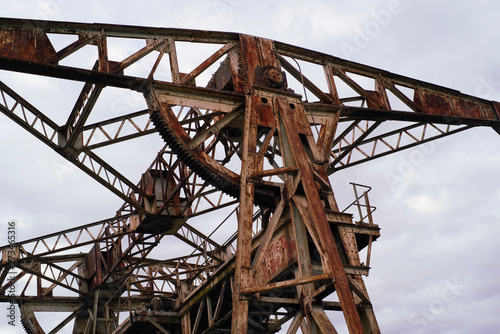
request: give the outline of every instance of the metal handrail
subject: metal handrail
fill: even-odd
[[[354,194],[356,199],[346,207],[342,212],[343,213],[352,207],[356,205],[359,216],[359,220],[358,223],[365,223],[365,219],[367,219],[370,226],[373,226],[373,219],[372,214],[376,209],[376,207],[371,205],[369,201],[368,193],[372,188],[369,186],[364,185],[355,183],[353,182],[349,182],[353,187]],[[365,188],[361,195],[358,194],[358,187]],[[367,213],[363,213],[363,209],[365,209]],[[364,203],[361,202],[362,199]]]

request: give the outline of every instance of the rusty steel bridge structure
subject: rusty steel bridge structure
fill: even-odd
[[[478,126],[500,129],[500,104],[372,67],[273,40],[236,33],[99,24],[42,21],[1,18],[0,23],[0,69],[79,83],[78,97],[69,110],[54,104],[58,120],[40,110],[0,78],[0,112],[123,200],[123,205],[109,218],[3,246],[0,268],[0,302],[18,304],[21,321],[27,333],[262,333],[274,333],[286,328],[287,333],[338,333],[330,312],[341,313],[350,333],[381,333],[363,277],[369,274],[372,244],[380,235],[380,228],[373,220],[367,187],[353,183],[354,194],[349,208],[339,208],[329,177],[337,171]],[[112,149],[146,136],[159,136],[165,143],[144,172],[132,179],[121,170],[127,166],[116,165],[101,154],[103,148]],[[96,118],[102,93],[108,90],[142,95],[147,108]],[[212,51],[185,71],[180,64],[207,45]],[[121,41],[131,41],[138,47],[118,59],[114,50]],[[63,315],[53,328],[42,328],[40,319]],[[192,54],[182,55],[177,49],[186,44],[194,46]],[[78,54],[91,49],[96,58],[90,60]],[[168,249],[180,243],[184,245],[170,256]],[[14,277],[8,277],[12,267],[18,271]],[[16,296],[7,293],[15,284]],[[163,246],[168,251],[154,252]],[[202,227],[213,226],[208,233]]]

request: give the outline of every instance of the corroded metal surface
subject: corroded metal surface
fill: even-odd
[[[7,280],[10,246],[1,247],[0,302],[12,301],[5,293],[14,284],[24,284],[23,293],[14,300],[21,305],[23,324],[29,331],[44,333],[33,312],[73,312],[53,329],[60,330],[73,320],[75,334],[91,328],[96,333],[131,333],[143,329],[186,333],[221,332],[275,333],[290,320],[289,334],[302,330],[329,333],[337,331],[326,312],[342,311],[350,333],[380,333],[362,275],[368,274],[372,243],[380,236],[379,227],[373,223],[367,192],[356,195],[351,209],[359,209],[359,220],[340,211],[327,175],[342,169],[477,126],[489,126],[500,132],[499,103],[468,96],[457,91],[268,39],[234,33],[28,20],[0,19],[0,69],[85,82],[72,109],[60,111],[66,119],[60,124],[28,102],[5,83],[0,82],[0,111],[124,201],[115,217],[16,243],[15,266],[22,272]],[[132,181],[98,150],[159,133],[165,144],[146,171]],[[96,122],[88,122],[107,88],[143,94],[148,109],[119,113]],[[180,69],[179,44],[187,42],[216,47],[190,70]],[[110,59],[111,39],[142,41],[142,47],[120,59]],[[219,211],[227,213],[208,235],[190,224],[192,219]],[[187,248],[184,256],[152,258],[153,249],[175,239]],[[65,60],[88,47],[97,50],[94,67],[65,65]],[[131,75],[127,70],[148,56],[153,60],[144,73]],[[74,38],[55,51],[50,36],[63,34]],[[300,64],[317,67],[324,78],[309,73]],[[339,301],[329,302],[323,300],[335,291]],[[163,63],[168,63],[169,74],[159,73]],[[367,247],[366,261],[362,261],[358,252]],[[222,238],[217,236],[229,223],[233,224]],[[207,74],[210,79],[202,88],[198,82]],[[319,80],[327,81],[327,91],[323,90]],[[118,317],[128,311],[129,319]]]

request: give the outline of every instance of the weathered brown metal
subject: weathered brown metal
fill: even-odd
[[[302,48],[253,36],[219,32],[28,20],[0,19],[0,69],[86,82],[61,126],[0,81],[0,111],[125,201],[114,218],[17,243],[15,265],[21,272],[11,279],[6,279],[11,261],[1,261],[0,293],[28,278],[17,301],[22,304],[23,320],[30,329],[43,333],[33,314],[41,310],[72,311],[54,330],[64,328],[74,317],[76,333],[92,327],[97,333],[128,333],[143,325],[152,330],[188,333],[218,331],[274,333],[287,321],[293,319],[289,332],[333,333],[337,331],[324,311],[341,310],[351,333],[380,333],[362,275],[367,275],[372,242],[380,235],[378,226],[372,223],[370,202],[362,204],[357,194],[354,204],[360,211],[359,222],[339,210],[328,177],[329,173],[477,126],[489,126],[500,132],[499,103],[477,98],[445,88]],[[161,150],[149,168],[133,182],[96,152],[97,148],[123,143],[158,131],[168,146]],[[101,94],[108,86],[143,93],[149,110],[133,111],[89,124]],[[181,69],[177,47],[179,42],[220,45],[190,70]],[[210,235],[197,230],[187,219],[237,205]],[[176,258],[149,259],[151,252],[166,236],[181,241],[190,251]],[[121,59],[109,59],[109,38],[142,40],[145,46]],[[97,49],[94,69],[60,65],[69,56],[87,46]],[[322,91],[317,78],[301,71],[298,60],[323,69],[329,91]],[[148,55],[156,57],[153,65],[141,76],[128,76],[123,72]],[[221,241],[213,234],[229,220],[237,221],[238,232]],[[69,34],[76,38],[55,52],[48,34]],[[294,78],[313,95],[304,100],[287,85]],[[170,63],[170,82],[156,80],[161,61]],[[221,63],[205,88],[196,84],[220,59]],[[411,124],[382,130],[381,123],[395,120]],[[56,286],[76,296],[71,300],[59,295]],[[358,250],[368,247],[366,263],[361,263]],[[339,298],[338,302],[322,301],[335,290]],[[337,87],[339,81],[351,88],[349,95]],[[130,312],[129,320],[118,321],[119,312]],[[90,254],[60,254],[78,249]],[[25,295],[34,287],[36,301]],[[347,122],[343,131],[336,131],[340,122]],[[133,126],[133,132],[121,132],[126,125]],[[361,212],[363,205],[368,209],[366,220]],[[407,107],[396,111],[394,102]],[[319,128],[316,140],[311,127]],[[369,87],[358,77],[374,83]],[[9,302],[8,296],[0,296],[0,301]],[[9,249],[2,246],[3,256]]]
[[[313,174],[299,136],[299,132],[301,128],[298,123],[294,110],[298,109],[298,114],[306,115],[300,105],[286,99],[278,97],[276,101],[276,107],[281,117],[286,133],[281,135],[286,135],[291,148],[295,163],[301,172],[303,189],[313,218],[314,226],[317,230],[321,249],[323,253],[327,255],[332,272],[335,278],[335,287],[341,303],[348,327],[351,333],[362,333],[361,323],[352,297],[352,293],[348,285],[343,264],[337,249],[330,246],[336,244],[329,227],[323,205],[316,186]],[[312,136],[308,127],[309,133],[304,135]],[[338,209],[333,206],[333,210]]]
[[[55,51],[49,39],[43,30],[36,30],[30,29],[28,30],[15,30],[11,31],[5,30],[0,33],[0,53],[4,57],[37,62],[42,62],[47,59],[55,56]]]

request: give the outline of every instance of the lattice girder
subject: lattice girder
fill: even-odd
[[[133,330],[133,322],[170,330],[181,328],[183,333],[219,330],[275,332],[291,318],[290,334],[300,327],[319,332],[336,332],[324,310],[343,311],[350,333],[380,332],[361,275],[367,274],[369,258],[363,266],[358,253],[380,235],[375,224],[354,223],[338,209],[328,178],[330,173],[477,126],[487,126],[499,131],[500,104],[466,95],[460,92],[280,42],[234,33],[28,20],[0,19],[0,69],[85,83],[71,109],[61,111],[66,117],[61,124],[28,102],[5,83],[0,82],[0,111],[126,202],[115,217],[18,243],[15,262],[21,273],[11,281],[6,280],[11,261],[2,261],[0,292],[5,292],[15,282],[24,284],[23,295],[18,298],[32,329],[38,327],[32,313],[44,305],[44,297],[58,298],[59,288],[80,296],[66,304],[71,313],[56,329],[75,319],[75,331],[91,325],[96,332]],[[166,143],[146,171],[132,181],[98,151],[158,132]],[[148,108],[125,112],[91,122],[108,87],[143,94]],[[288,240],[286,258],[268,278],[259,263],[269,264],[265,251],[277,239]],[[189,249],[184,255],[171,258],[148,258],[166,237],[178,239]],[[225,209],[234,209],[211,233],[204,233],[187,220]],[[211,49],[194,62],[180,50],[184,42]],[[122,41],[135,45],[126,54],[115,52],[116,43]],[[94,50],[91,66],[78,63],[85,50]],[[216,234],[232,221],[233,235],[221,240]],[[66,252],[80,248],[91,254],[84,258]],[[129,320],[119,324],[119,312],[126,310],[131,314]],[[337,293],[339,302],[323,302],[332,291]],[[30,293],[36,293],[36,301],[28,299]],[[168,305],[159,307],[157,298]]]

